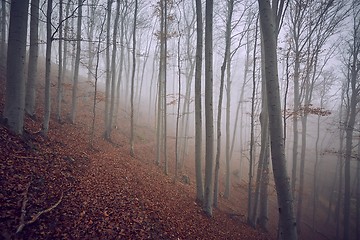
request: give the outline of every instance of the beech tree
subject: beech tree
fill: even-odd
[[[76,119],[77,108],[78,82],[79,77],[80,57],[81,51],[82,21],[82,10],[83,0],[78,0],[78,7],[77,12],[78,10],[77,24],[76,45],[76,52],[74,70],[73,80],[72,97],[71,119],[71,123],[75,123]]]
[[[214,161],[213,156],[214,137],[213,114],[213,0],[206,0],[205,21],[205,88],[205,133],[206,137],[205,162],[205,177],[204,200],[204,210],[207,215],[212,216],[213,192],[213,165]]]
[[[296,221],[294,216],[293,201],[291,192],[289,179],[287,174],[283,133],[279,87],[277,64],[277,54],[276,50],[277,44],[277,38],[280,22],[283,14],[285,1],[272,1],[272,5],[269,0],[258,0],[259,6],[261,31],[264,42],[263,47],[265,61],[264,62],[267,99],[268,103],[269,122],[270,130],[271,152],[273,171],[277,195],[279,209],[280,237],[283,239],[293,240],[297,239],[297,232]]]
[[[51,22],[52,18],[52,0],[49,0],[47,4],[47,12],[46,21],[47,37],[46,48],[45,79],[45,94],[44,105],[45,105],[43,125],[42,128],[42,134],[47,135],[49,128],[49,126],[51,107],[50,86],[51,80],[50,76],[51,72],[51,50],[53,38],[52,33],[52,26]]]
[[[131,82],[131,116],[130,114],[131,122],[131,128],[130,147],[130,155],[134,157],[134,82],[135,78],[136,60],[136,32],[137,16],[138,6],[138,2],[139,1],[135,0],[134,18],[133,29],[133,35],[132,64],[133,64]],[[113,82],[113,87],[115,90],[115,82]],[[120,0],[118,0],[118,5],[120,4]],[[118,8],[117,10],[117,14],[119,14]]]
[[[25,109],[26,113],[31,116],[35,116],[36,96],[37,70],[38,60],[38,36],[39,14],[39,0],[32,0],[31,3],[30,31],[30,44],[29,51],[28,72],[26,86],[26,94]]]
[[[222,110],[223,92],[225,77],[225,71],[227,68],[227,64],[231,64],[230,61],[231,30],[231,25],[233,12],[234,0],[229,0],[227,4],[227,17],[226,21],[225,42],[225,51],[222,65],[221,66],[220,89],[219,99],[218,104],[217,129],[217,144],[216,148],[215,169],[214,192],[214,206],[217,207],[218,203],[218,187],[219,183],[218,180],[220,163],[221,143],[221,126]],[[227,169],[229,164],[227,160]],[[228,91],[230,87],[228,84]]]
[[[7,74],[6,89],[5,102],[3,114],[3,117],[6,121],[11,131],[17,134],[22,134],[23,132],[24,113],[25,103],[25,87],[24,70],[26,55],[26,40],[27,32],[28,10],[29,0],[15,0],[11,1],[9,30],[7,58]]]
[[[202,109],[201,104],[201,86],[202,64],[202,58],[203,40],[202,5],[201,0],[196,0],[196,23],[197,28],[196,33],[197,37],[196,44],[196,55],[195,78],[195,163],[196,185],[196,199],[201,202],[203,202],[204,194],[203,184],[202,179],[202,169],[201,165],[202,159],[202,155],[201,151],[202,147],[202,117],[201,113]]]
[[[343,237],[345,240],[352,239],[350,232],[350,217],[351,195],[350,182],[351,178],[350,174],[353,144],[354,129],[356,121],[356,117],[359,111],[358,108],[360,100],[359,98],[360,94],[360,83],[359,79],[360,67],[359,61],[360,53],[360,5],[358,1],[352,1],[351,6],[351,33],[347,41],[348,56],[346,64],[347,72],[346,78],[347,82],[347,96],[348,118],[345,124],[345,158],[344,175],[345,179],[344,192],[344,230]]]
[[[0,33],[0,55],[1,59],[5,59],[6,57],[6,33],[7,27],[6,25],[7,21],[6,14],[7,12],[6,1],[1,1],[1,13]]]

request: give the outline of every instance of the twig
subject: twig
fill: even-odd
[[[63,191],[61,194],[60,198],[55,204],[48,208],[42,211],[41,211],[36,214],[32,216],[31,220],[25,222],[26,208],[27,200],[28,202],[27,195],[28,191],[30,184],[30,182],[24,194],[25,195],[24,198],[22,205],[21,211],[20,224],[18,228],[17,229],[16,234],[20,233],[26,225],[32,224],[33,223],[38,220],[38,219],[42,214],[47,213],[54,209],[55,208],[61,203],[63,196]]]

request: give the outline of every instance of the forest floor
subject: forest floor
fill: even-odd
[[[135,157],[130,157],[128,144],[129,120],[125,113],[118,122],[118,129],[114,130],[111,143],[102,139],[102,116],[99,110],[96,119],[96,130],[92,148],[90,142],[90,125],[92,117],[91,106],[91,98],[86,97],[91,86],[85,82],[87,88],[81,87],[79,105],[78,122],[72,125],[64,116],[64,122],[58,123],[52,113],[49,133],[45,138],[41,133],[43,110],[43,84],[39,84],[37,118],[26,117],[23,138],[9,132],[4,124],[0,123],[0,239],[272,239],[269,233],[263,233],[252,228],[246,224],[244,215],[237,213],[215,209],[212,218],[207,217],[195,201],[195,185],[193,181],[189,184],[174,180],[173,176],[164,175],[162,169],[153,164],[155,157],[155,143],[151,136],[154,130],[149,127],[138,126],[135,149]],[[5,69],[0,67],[0,114],[2,115],[5,92]],[[69,112],[71,103],[69,92],[65,97],[63,107],[64,115]],[[53,100],[56,96],[56,84],[52,84]],[[56,106],[54,100],[52,106]]]

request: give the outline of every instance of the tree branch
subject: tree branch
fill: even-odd
[[[38,220],[39,217],[43,214],[47,213],[51,211],[55,208],[61,203],[63,196],[63,191],[58,201],[53,205],[46,209],[37,213],[38,214],[33,215],[31,219],[30,220],[25,222],[26,210],[26,206],[28,201],[27,194],[28,196],[28,191],[31,184],[31,181],[27,186],[25,191],[24,194],[24,198],[22,203],[20,220],[20,224],[17,229],[16,234],[20,233],[23,229],[26,226],[33,223]]]

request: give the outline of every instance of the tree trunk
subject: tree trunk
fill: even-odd
[[[51,58],[52,36],[52,32],[51,28],[52,26],[51,22],[52,18],[52,0],[49,0],[47,4],[47,15],[46,19],[47,23],[46,25],[47,31],[46,55],[45,84],[45,97],[44,101],[45,105],[44,110],[44,119],[42,133],[46,136],[48,132],[49,128],[50,115],[51,111],[51,75],[50,77],[51,71]]]
[[[266,1],[258,0],[259,5],[261,29],[264,41],[265,73],[267,94],[270,132],[272,161],[275,184],[277,192],[277,196],[279,208],[280,230],[280,235],[282,239],[293,240],[297,239],[296,222],[294,217],[293,200],[291,193],[290,185],[287,174],[284,144],[283,139],[283,131],[281,114],[281,110],[277,64],[277,55],[276,51],[277,43],[277,34],[278,28],[276,24],[278,20],[274,19],[273,11],[278,12],[278,9],[274,10],[271,6],[269,0]],[[282,14],[282,10],[280,9],[279,13]]]
[[[357,108],[358,104],[359,87],[358,82],[358,74],[360,66],[358,63],[358,57],[360,54],[360,47],[359,38],[355,39],[356,33],[354,33],[354,45],[351,50],[352,58],[349,64],[350,70],[350,77],[349,82],[351,93],[350,98],[350,102],[348,103],[349,111],[349,118],[346,124],[345,135],[345,150],[344,183],[345,183],[344,190],[344,233],[343,237],[346,240],[351,238],[350,231],[350,222],[351,188],[350,184],[351,178],[350,173],[353,143],[353,134],[356,120],[356,116],[358,112]],[[354,27],[357,26],[356,30],[359,29],[359,23],[354,23]]]
[[[225,52],[223,62],[221,68],[220,89],[218,105],[217,129],[217,139],[216,162],[215,168],[214,195],[214,207],[218,207],[218,188],[219,184],[218,180],[220,163],[221,147],[221,126],[222,110],[223,92],[225,75],[225,71],[227,68],[227,64],[230,64],[229,60],[230,52],[231,38],[230,40],[231,34],[231,25],[233,10],[233,6],[234,0],[228,1],[227,12],[228,10],[227,17],[226,25],[225,40]],[[228,168],[229,162],[227,159],[226,164]],[[228,90],[229,88],[231,86],[228,86]],[[228,153],[225,154],[228,156]]]
[[[269,174],[269,124],[267,104],[266,86],[266,82],[262,81],[261,85],[262,97],[262,109],[260,117],[261,133],[261,147],[259,159],[259,166],[261,161],[262,162],[260,182],[259,190],[260,190],[259,196],[260,198],[260,209],[258,221],[261,229],[267,232],[267,223],[269,219],[268,216],[268,196]],[[261,53],[261,73],[262,79],[265,79],[264,58],[264,53],[262,48]],[[261,43],[263,46],[263,39],[261,39]]]
[[[6,1],[1,1],[1,21],[0,26],[1,30],[0,32],[1,36],[0,43],[0,57],[5,63],[6,55],[6,31],[7,27],[6,25],[7,21],[6,17],[7,11],[6,5]]]
[[[76,120],[77,106],[77,95],[78,85],[79,71],[80,61],[81,45],[82,17],[82,0],[78,0],[78,9],[77,30],[77,38],[76,36],[77,42],[76,53],[74,71],[73,79],[72,98],[72,99],[71,122],[74,124]]]
[[[97,47],[96,54],[96,62],[94,76],[95,81],[94,83],[95,87],[94,89],[93,108],[93,116],[92,123],[91,138],[90,143],[91,141],[91,147],[94,148],[94,140],[95,130],[96,110],[97,97],[98,79],[98,74],[100,57],[101,48],[100,50],[103,34],[104,26],[106,18],[106,15],[101,25],[100,33],[98,37]]]
[[[64,78],[67,74],[67,70],[68,50],[68,41],[64,41],[63,52],[63,58],[62,69],[63,69],[62,76],[62,80],[60,81],[64,82]],[[68,18],[65,22],[64,29],[64,39],[66,39],[68,38],[69,26],[69,20]],[[71,2],[69,0],[66,5],[65,14],[67,18],[69,15]],[[61,96],[62,98],[62,95]]]
[[[204,199],[204,192],[202,178],[202,169],[201,165],[202,159],[201,155],[202,149],[202,119],[201,94],[201,86],[202,64],[202,54],[203,34],[202,11],[201,0],[196,0],[196,16],[197,26],[196,55],[195,80],[195,162],[196,184],[196,199],[202,203]]]
[[[135,79],[136,59],[136,26],[137,20],[138,2],[139,1],[135,0],[134,18],[133,35],[133,41],[132,58],[132,62],[133,66],[132,67],[131,88],[131,97],[130,101],[131,105],[131,112],[130,116],[131,120],[131,127],[130,148],[130,155],[134,157],[134,83]],[[120,1],[121,0],[118,0],[117,3],[118,4],[117,11],[117,19],[118,17]],[[115,86],[113,85],[113,89],[115,89]],[[112,83],[115,84],[115,81]],[[115,30],[114,33],[115,35]]]
[[[357,157],[356,159],[357,163],[356,174],[357,178],[356,191],[356,239],[360,239],[360,139],[359,137],[358,142]]]
[[[26,113],[31,116],[35,116],[36,98],[36,88],[37,80],[38,50],[38,36],[39,14],[39,0],[32,0],[31,3],[30,31],[30,46],[29,51],[28,72],[28,76],[26,84],[26,92],[25,109]]]
[[[115,15],[115,20],[113,30],[112,54],[111,65],[111,95],[110,100],[111,100],[110,104],[109,119],[108,118],[109,122],[110,132],[113,127],[114,113],[115,104],[116,96],[116,65],[115,67],[116,61],[116,57],[117,43],[116,45],[117,38],[118,26],[120,14],[120,0],[117,0],[116,10]],[[133,51],[135,51],[134,48]]]
[[[163,63],[163,69],[162,67],[163,75],[162,79],[163,81],[163,132],[163,136],[164,166],[164,171],[165,175],[168,175],[168,168],[167,147],[167,37],[168,33],[167,28],[167,17],[168,19],[167,10],[167,2],[168,1],[164,0],[163,4],[164,12],[163,18],[164,24],[163,28],[164,32],[163,46],[164,48],[162,60],[163,59],[162,65]]]
[[[105,139],[110,140],[111,129],[110,122],[110,96],[111,82],[110,61],[110,49],[109,51],[110,45],[110,38],[111,18],[111,10],[112,0],[108,0],[107,3],[107,14],[106,43],[106,70],[106,74],[105,95],[105,111],[104,115],[105,119],[105,131],[104,135]]]
[[[62,74],[63,74],[62,66],[63,62],[62,57],[62,47],[63,39],[62,41],[63,33],[62,21],[63,15],[63,5],[62,0],[60,0],[59,5],[59,19],[60,23],[59,28],[59,41],[58,50],[59,58],[58,77],[57,96],[57,113],[56,111],[57,119],[60,123],[61,121],[61,105],[63,88],[63,84],[62,82],[63,78]]]
[[[25,87],[24,70],[26,51],[27,22],[28,16],[28,0],[11,0],[10,20],[8,41],[7,64],[7,71],[6,92],[3,116],[7,121],[7,123],[11,131],[17,134],[22,134],[23,132],[24,113],[25,101]]]
[[[255,109],[256,87],[256,56],[258,28],[258,22],[256,22],[255,38],[253,52],[253,61],[252,88],[251,111],[250,141],[249,158],[249,170],[248,193],[248,216],[247,220],[250,225],[254,226],[256,225],[255,220],[255,215],[253,219],[252,217],[252,202],[252,195],[253,173],[254,160],[255,146],[255,142],[254,138],[255,132],[254,133],[255,117]],[[259,168],[261,168],[261,166],[259,162]],[[259,175],[260,178],[260,174]]]
[[[214,137],[213,114],[213,0],[206,0],[205,29],[205,129],[206,133],[205,168],[205,181],[204,204],[204,211],[208,216],[212,216],[213,192],[213,166],[214,162],[213,155]]]

